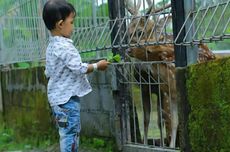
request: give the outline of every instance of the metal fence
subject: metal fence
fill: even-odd
[[[122,55],[122,63],[112,64],[116,69],[117,81],[118,99],[116,112],[121,115],[120,122],[120,139],[123,144],[132,144],[134,149],[138,146],[142,146],[149,150],[158,147],[163,150],[170,147],[175,151],[177,147],[175,140],[175,131],[170,130],[174,122],[178,123],[174,96],[176,91],[175,86],[175,59],[181,60],[174,54],[188,52],[197,52],[202,49],[196,45],[207,46],[202,43],[210,43],[230,38],[229,35],[229,12],[230,0],[221,1],[215,0],[198,1],[174,0],[101,0],[68,0],[76,7],[77,15],[75,22],[76,27],[72,38],[76,46],[79,50],[84,60],[107,58],[112,55],[118,53]],[[42,7],[45,1],[27,0],[20,0],[13,4],[11,0],[6,2],[6,10],[1,11],[0,28],[0,64],[5,64],[29,61],[40,60],[45,58],[45,49],[48,38],[48,33],[45,28],[41,18]],[[177,16],[176,4],[183,4],[183,17]],[[188,54],[188,56],[182,55],[184,61],[186,57],[192,57],[197,61],[197,53]],[[211,52],[208,48],[204,55]],[[182,48],[186,45],[185,52]],[[10,10],[8,6],[13,6]],[[175,128],[179,124],[174,124]],[[178,28],[176,33],[175,27]]]
[[[42,19],[42,12],[43,6],[46,0],[19,0],[16,2],[12,0],[7,1],[1,1],[0,24],[0,65],[7,64],[22,62],[33,61],[39,61],[45,59],[45,51],[48,41],[49,33],[46,29]],[[109,21],[108,12],[108,8],[107,1],[103,0],[83,0],[79,1],[73,0],[69,0],[75,7],[77,12],[77,16],[75,22],[76,27],[74,34],[72,38],[80,52],[84,52],[82,55],[83,59],[88,60],[94,58],[100,58],[103,56],[107,56],[109,55],[108,51],[94,52],[94,48],[101,42],[96,41],[101,33],[103,29],[95,28],[105,24]],[[107,35],[109,26],[108,25],[107,30],[104,30],[103,35]],[[91,53],[85,53],[87,52],[83,51],[88,49],[91,48]]]
[[[198,1],[194,2],[194,8],[186,15],[186,19],[179,33],[173,42],[172,29],[172,20],[171,15],[170,2],[166,0],[150,1],[152,0],[141,1],[135,0],[124,3],[126,10],[125,15],[112,19],[109,19],[108,0],[79,1],[73,0],[69,0],[75,7],[77,11],[75,34],[72,37],[76,45],[82,54],[82,57],[86,60],[111,56],[111,49],[116,48],[126,48],[150,45],[163,44],[169,44],[186,45],[204,43],[210,43],[214,41],[221,41],[229,38],[229,0],[215,1]],[[41,18],[42,8],[46,0],[34,1],[36,0],[20,0],[16,2],[10,0],[1,2],[0,35],[1,33],[0,44],[0,64],[5,64],[38,60],[45,58],[45,50],[48,39],[48,33]],[[112,41],[111,39],[111,34],[116,28],[116,32]],[[178,42],[178,38],[182,35],[183,41]],[[187,29],[185,34],[183,35],[184,29]],[[166,9],[161,9],[165,7]]]
[[[225,39],[229,39],[230,37],[230,30],[229,32],[230,24],[230,17],[229,19],[230,13],[230,2],[229,0],[225,0],[223,1],[212,1],[208,4],[207,5],[207,1],[203,1],[200,6],[197,6],[197,8],[189,12],[183,25],[179,33],[175,39],[175,44],[178,45],[191,45],[203,43],[211,43],[217,41],[222,41]],[[178,38],[182,33],[182,32],[186,27],[187,29],[185,34],[183,37],[183,41],[178,43]]]
[[[16,2],[14,1],[3,1],[1,7],[5,8],[1,15],[0,20],[0,34],[1,32],[0,41],[0,64],[6,64],[19,62],[23,62],[37,60],[37,61],[44,57],[44,49],[46,45],[47,39],[47,33],[41,18],[41,14],[43,5],[43,1],[25,0],[20,0]]]

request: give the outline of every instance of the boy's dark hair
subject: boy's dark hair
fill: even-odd
[[[46,26],[49,30],[51,30],[55,28],[55,25],[58,21],[63,20],[63,21],[72,13],[76,14],[76,12],[72,4],[69,3],[64,0],[48,0],[44,6],[43,11],[43,19]]]

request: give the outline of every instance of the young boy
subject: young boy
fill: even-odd
[[[51,36],[49,42],[46,52],[46,66],[45,73],[48,79],[48,84],[47,91],[49,103],[56,120],[59,131],[60,141],[60,146],[61,152],[78,152],[78,146],[80,129],[80,102],[79,98],[89,93],[92,89],[87,79],[86,74],[92,72],[96,70],[105,70],[109,64],[106,60],[102,60],[96,63],[92,64],[82,63],[81,58],[70,37],[72,33],[74,25],[73,23],[76,12],[73,6],[69,3],[64,0],[48,0],[44,7],[43,12],[43,19],[46,26],[51,32]]]

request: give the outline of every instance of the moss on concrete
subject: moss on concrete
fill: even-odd
[[[55,129],[51,119],[50,111],[47,99],[46,92],[46,87],[47,81],[44,75],[44,67],[39,67],[41,68],[36,68],[10,71],[2,72],[2,84],[4,107],[4,118],[6,125],[14,130],[15,140],[20,141],[25,139],[29,139],[33,140],[33,144],[37,142],[38,146],[40,141],[49,139],[50,140],[56,140],[57,136],[56,129]]]
[[[225,152],[229,151],[230,147],[230,83],[230,58],[226,58],[202,64],[193,65],[188,68],[188,77],[187,81],[188,97],[189,103],[191,107],[191,112],[189,116],[189,135],[192,148],[192,151],[197,152]]]

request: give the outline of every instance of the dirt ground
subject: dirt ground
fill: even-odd
[[[44,150],[45,149],[40,150],[42,149],[27,150],[22,150],[6,151],[0,151],[1,152],[60,152],[59,145],[60,144],[55,144],[51,146]],[[81,146],[80,144],[80,147],[79,152],[108,152],[102,149],[93,149],[85,146]]]
[[[60,145],[56,144],[52,146],[47,149],[48,150],[42,151],[30,151],[33,152],[60,152],[59,147],[59,146]],[[101,151],[91,149],[89,148],[80,146],[79,152],[99,152]]]

